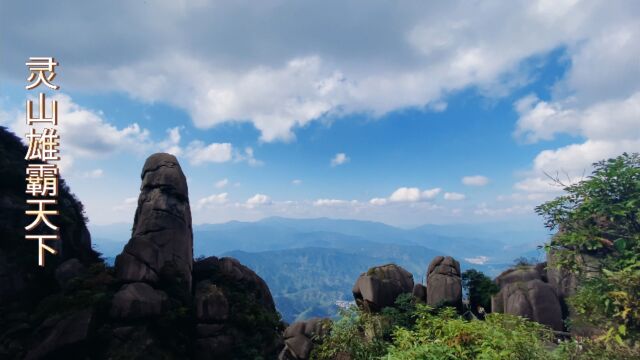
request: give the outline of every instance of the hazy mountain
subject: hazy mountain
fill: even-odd
[[[351,288],[358,275],[373,266],[392,262],[402,266],[414,274],[415,281],[422,281],[427,267],[433,257],[440,254],[452,255],[460,261],[463,269],[473,267],[493,277],[513,263],[513,259],[522,256],[544,260],[544,255],[535,248],[549,237],[544,229],[518,224],[488,224],[426,225],[411,229],[403,229],[376,222],[322,218],[314,219],[293,219],[273,217],[255,222],[242,222],[236,221],[220,224],[194,225],[194,256],[233,256],[251,268],[268,283],[279,310],[287,321],[314,316],[334,316],[337,310],[335,302],[339,300],[352,301]],[[115,224],[102,226],[91,226],[95,247],[108,258],[120,252],[130,236],[131,224]]]

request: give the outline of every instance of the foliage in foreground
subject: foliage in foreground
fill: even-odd
[[[395,308],[386,308],[379,314],[372,314],[364,312],[355,307],[344,310],[341,317],[332,323],[329,335],[322,339],[316,339],[318,343],[312,353],[311,358],[318,360],[333,360],[337,359],[366,360],[375,359],[398,360],[431,359],[435,360],[456,359],[516,359],[520,360],[555,359],[631,359],[640,356],[639,352],[623,346],[607,346],[603,343],[587,340],[556,341],[551,330],[535,322],[508,314],[488,314],[485,321],[477,320],[467,320],[458,315],[453,308],[434,309],[426,305],[419,303],[409,296],[400,296]]]
[[[601,340],[610,345],[638,347],[640,338],[640,154],[625,154],[619,157],[595,163],[593,174],[581,182],[564,187],[566,194],[537,207],[536,211],[544,217],[548,228],[560,230],[547,247],[557,255],[559,268],[574,272],[579,279],[577,292],[569,301],[577,315],[587,322],[605,330]]]

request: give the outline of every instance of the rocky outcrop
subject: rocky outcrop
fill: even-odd
[[[381,266],[370,268],[367,272],[360,275],[353,287],[352,292],[357,305],[367,311],[376,312],[381,310],[385,307],[394,306],[397,296],[404,293],[412,293],[414,284],[412,274],[401,267],[394,264],[389,264]]]
[[[296,322],[286,328],[283,335],[285,345],[278,358],[280,360],[308,360],[315,343],[318,343],[328,333],[328,319],[314,318],[304,321]]]
[[[169,154],[161,153],[150,156],[145,163],[141,174],[142,182],[131,239],[125,247],[123,253],[117,257],[115,266],[118,278],[130,282],[145,281],[153,284],[158,282],[163,273],[170,269],[172,276],[180,277],[186,288],[191,289],[191,276],[193,257],[193,240],[190,209],[186,179],[176,158]]]
[[[193,244],[190,212],[186,180],[175,157],[167,154],[154,154],[146,161],[142,173],[142,185],[131,239],[117,259],[115,268],[107,267],[92,249],[80,203],[61,206],[65,221],[70,222],[57,245],[61,252],[59,256],[49,256],[45,269],[37,267],[35,247],[24,240],[24,231],[20,231],[24,218],[24,198],[24,168],[14,180],[0,175],[0,208],[9,216],[0,218],[0,358],[21,359],[93,358],[102,359],[129,359],[138,358],[161,359],[274,359],[283,347],[281,336],[284,329],[266,283],[255,273],[234,259],[210,257],[194,263],[192,258]],[[16,157],[24,157],[23,150],[11,153]],[[74,199],[65,187],[63,196]],[[7,163],[7,158],[0,157],[0,162]],[[0,172],[6,172],[6,167],[0,166]]]
[[[433,306],[440,306],[444,305],[453,306],[460,309],[462,304],[462,289],[460,263],[450,256],[438,256],[433,259],[428,268],[427,274],[426,299],[427,304]]]
[[[495,279],[501,290],[492,298],[492,311],[525,317],[548,326],[557,331],[562,331],[564,326],[560,299],[552,285],[545,282],[546,276],[544,264],[534,266],[523,266],[505,271]]]
[[[110,312],[110,315],[115,318],[121,318],[131,320],[155,315],[159,315],[162,311],[162,304],[167,301],[167,295],[162,291],[153,289],[149,284],[137,282],[139,283],[126,284],[114,295]]]
[[[28,164],[35,164],[41,162],[24,160],[27,150],[20,139],[3,127],[0,128],[0,307],[15,301],[25,301],[36,298],[41,299],[42,285],[33,279],[38,277],[39,281],[56,283],[55,270],[58,264],[74,258],[82,264],[87,265],[99,261],[99,255],[91,247],[91,240],[86,224],[83,205],[70,191],[63,179],[59,180],[58,202],[56,209],[60,212],[59,216],[51,217],[51,221],[60,228],[59,240],[46,242],[59,252],[55,255],[47,254],[45,261],[47,265],[44,269],[38,266],[38,251],[36,241],[25,240],[25,227],[30,219],[25,215],[27,194],[25,192],[25,169]]]

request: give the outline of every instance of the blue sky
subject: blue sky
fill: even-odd
[[[21,134],[24,103],[27,98],[25,60],[30,56],[55,56],[61,64],[56,81],[62,89],[50,94],[59,100],[63,175],[85,205],[92,223],[132,222],[143,159],[155,151],[176,153],[188,178],[192,210],[195,223],[215,223],[233,220],[255,220],[268,216],[357,218],[404,226],[432,223],[537,221],[532,207],[560,193],[543,174],[561,172],[574,182],[597,160],[640,149],[640,43],[639,7],[635,2],[530,1],[502,3],[484,2],[437,3],[409,2],[398,4],[358,1],[314,4],[284,1],[254,3],[214,1],[136,3],[124,2],[82,4],[69,8],[42,3],[50,17],[32,16],[29,4],[2,1],[0,124]],[[27,17],[37,26],[24,27]]]

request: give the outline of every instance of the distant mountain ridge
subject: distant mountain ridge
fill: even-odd
[[[514,224],[495,224],[425,225],[411,229],[403,229],[377,222],[323,218],[309,219],[291,219],[279,217],[271,217],[255,222],[232,221],[227,223],[194,225],[194,256],[229,256],[237,258],[265,279],[273,294],[277,307],[287,321],[317,316],[333,316],[337,312],[336,301],[352,301],[351,287],[355,278],[370,267],[387,263],[395,263],[410,271],[417,282],[422,281],[429,261],[436,255],[451,255],[459,259],[463,269],[472,267],[493,276],[505,269],[519,256],[540,257],[534,243],[542,244],[548,236],[544,231],[536,232],[529,228],[520,230]],[[127,224],[116,224],[109,226],[93,226],[91,230],[99,249],[107,258],[113,253],[119,253],[130,235],[131,226]]]

